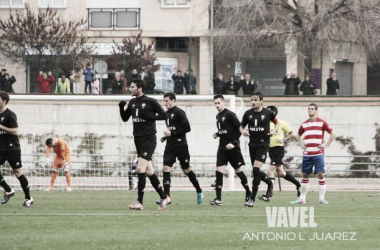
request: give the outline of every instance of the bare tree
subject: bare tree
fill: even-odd
[[[20,11],[10,12],[9,18],[0,21],[0,50],[10,63],[26,65],[31,65],[39,70],[48,65],[55,65],[57,69],[65,65],[71,68],[76,64],[82,66],[84,60],[88,59],[93,52],[94,48],[91,44],[86,43],[87,39],[84,35],[86,21],[85,19],[65,21],[55,10],[48,8],[35,13],[30,8],[27,3],[24,10]],[[55,64],[59,61],[59,65]]]
[[[342,45],[347,44],[361,54],[368,56],[369,61],[379,61],[380,4],[380,0],[242,0],[234,1],[218,0],[215,8],[214,23],[217,31],[215,41],[216,59],[236,57],[243,59],[253,56],[253,50],[262,48],[273,47],[284,48],[285,44],[290,43],[296,44],[296,48],[293,52],[302,58],[315,56],[322,50],[328,53],[334,51]]]
[[[112,51],[110,57],[110,63],[118,70],[124,70],[126,73],[136,69],[140,72],[149,65],[151,65],[151,71],[154,72],[159,69],[159,65],[154,63],[156,59],[156,56],[153,52],[154,44],[153,40],[150,44],[143,43],[141,34],[143,33],[141,32],[131,37],[124,38],[120,44],[114,40],[114,44],[112,47]]]

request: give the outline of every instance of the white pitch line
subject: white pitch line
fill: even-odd
[[[164,214],[165,212],[164,213],[148,214],[80,214],[82,213],[76,214],[25,214],[3,213],[0,215],[5,216],[22,216],[39,217],[62,216],[75,216],[92,217],[90,216],[99,217],[113,217],[124,216],[128,217],[129,216],[133,217],[144,216],[184,216],[189,217],[187,216],[202,217],[266,217],[266,215],[231,215],[209,214],[197,214],[199,215],[191,214]],[[317,218],[361,218],[376,219],[380,219],[380,217],[376,216],[314,216]]]

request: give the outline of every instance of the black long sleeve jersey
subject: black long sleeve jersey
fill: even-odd
[[[0,151],[7,151],[20,150],[20,145],[18,136],[13,134],[8,133],[2,130],[0,130]],[[8,109],[7,109],[2,113],[0,115],[0,124],[8,128],[18,128],[17,117],[15,113]]]
[[[240,147],[240,143],[239,139],[241,135],[240,130],[239,132],[240,123],[235,113],[227,109],[224,109],[224,110],[216,115],[216,123],[218,130],[217,136],[220,137],[219,145],[219,148],[224,147],[228,144],[231,143],[236,147]]]
[[[133,135],[136,137],[152,135],[157,133],[156,126],[156,120],[165,120],[167,117],[165,112],[163,108],[159,104],[156,99],[148,97],[144,95],[143,96],[132,99],[128,104],[127,108],[124,111],[124,107],[120,107],[120,115],[123,121],[127,122],[132,115],[133,127]]]
[[[241,124],[244,128],[247,124],[250,136],[249,146],[265,146],[269,147],[270,138],[268,134],[270,131],[270,121],[276,124],[277,120],[273,112],[264,108],[259,112],[255,112],[253,108],[247,110],[243,116]]]
[[[167,138],[167,144],[185,145],[187,144],[186,135],[186,133],[190,132],[191,128],[187,117],[185,112],[181,109],[175,106],[172,108],[167,110],[166,112],[167,116],[166,123],[168,130],[171,131],[171,136]]]

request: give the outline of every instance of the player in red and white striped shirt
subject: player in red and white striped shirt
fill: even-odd
[[[317,115],[318,106],[312,102],[308,107],[309,119],[302,123],[298,131],[297,140],[301,148],[304,149],[303,155],[302,168],[303,178],[301,184],[301,193],[300,198],[290,203],[295,204],[305,204],[307,191],[309,186],[309,175],[312,173],[318,173],[319,183],[319,200],[321,204],[328,204],[324,197],[325,197],[326,186],[325,175],[324,149],[330,146],[336,136],[333,130],[326,121],[320,119]],[[325,131],[329,133],[330,137],[326,144],[324,141],[324,133]]]

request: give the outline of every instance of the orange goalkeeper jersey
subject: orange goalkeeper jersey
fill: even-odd
[[[57,143],[56,145],[52,147],[54,151],[57,155],[59,157],[63,159],[65,159],[66,155],[68,155],[70,152],[70,150],[66,141],[60,138],[57,139]],[[46,158],[49,158],[50,151],[50,147],[47,147],[46,152]]]

